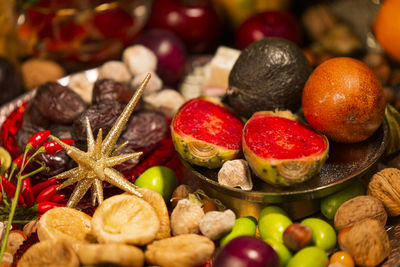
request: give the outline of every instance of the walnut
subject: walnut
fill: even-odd
[[[389,238],[384,228],[379,221],[372,219],[367,219],[360,222],[355,223],[351,229],[344,236],[342,245],[344,249],[350,253],[357,265],[364,266],[375,266],[382,262],[390,253],[390,247]]]
[[[367,194],[380,200],[383,204],[389,216],[396,216],[400,215],[400,170],[395,168],[386,168],[379,172],[374,175],[373,176],[369,184]]]
[[[373,197],[369,196],[358,196],[347,201],[342,204],[338,209],[335,215],[334,220],[334,224],[335,228],[339,231],[344,228],[350,227],[356,223],[369,218],[378,220],[383,227],[386,224],[387,214],[383,205],[379,200]]]

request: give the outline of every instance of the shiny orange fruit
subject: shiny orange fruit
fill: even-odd
[[[326,61],[317,67],[310,76],[305,85],[302,96],[302,106],[305,117],[310,126],[326,135],[330,140],[345,143],[355,143],[365,140],[369,137],[376,131],[383,121],[385,108],[385,101],[382,87],[378,79],[371,69],[362,62],[352,58],[342,57],[338,57]]]
[[[343,266],[344,267],[354,267],[355,265],[354,261],[352,257],[348,252],[343,251],[339,251],[335,253],[330,257],[330,261],[329,264],[332,264],[337,263]]]
[[[377,15],[374,25],[374,32],[377,39],[382,48],[394,59],[400,62],[400,0],[385,0],[382,5]]]

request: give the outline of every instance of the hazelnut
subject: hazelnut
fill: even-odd
[[[173,209],[175,208],[179,200],[183,199],[188,198],[189,194],[192,193],[193,193],[193,189],[190,186],[183,184],[181,185],[180,185],[173,191],[171,199],[171,204]]]
[[[305,225],[298,223],[293,223],[287,227],[283,234],[283,240],[286,247],[293,251],[297,251],[305,247],[311,243],[312,239],[312,232],[311,228]]]
[[[369,184],[367,194],[378,199],[382,202],[389,216],[396,216],[400,215],[400,170],[396,168],[386,168],[379,172],[374,175],[373,176]]]

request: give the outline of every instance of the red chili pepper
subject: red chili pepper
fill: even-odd
[[[33,194],[31,188],[31,184],[29,176],[28,178],[26,178],[22,181],[21,192],[26,206],[28,207],[32,207],[35,203],[34,195]]]
[[[45,201],[45,202],[38,203],[38,204],[34,206],[34,209],[40,214],[42,214],[51,209],[58,207],[64,207],[65,205],[66,204],[62,204],[49,201]]]
[[[50,141],[43,144],[43,146],[45,149],[47,154],[55,154],[63,149],[56,141]],[[74,140],[70,139],[61,139],[59,140],[69,145],[72,145],[74,142]]]
[[[55,202],[63,202],[61,201],[65,200],[66,196],[65,194],[55,194],[57,195],[53,195],[50,199],[50,201]]]
[[[31,137],[29,139],[27,143],[27,148],[29,151],[29,148],[34,147],[32,148],[37,148],[41,146],[46,140],[50,134],[52,132],[49,130],[43,130],[45,131],[41,131],[35,134]],[[32,146],[30,147],[28,146]]]
[[[42,190],[38,196],[36,198],[35,202],[37,203],[46,202],[44,201],[49,201],[53,195],[57,194],[58,190],[57,189],[59,185],[58,184],[54,184]]]
[[[54,177],[48,180],[37,184],[33,186],[32,187],[31,189],[33,194],[35,197],[38,196],[41,191],[47,187],[51,185],[56,184],[58,178]]]
[[[14,197],[16,190],[16,186],[9,181],[3,176],[2,178],[2,182],[3,188],[7,196],[10,200]],[[20,206],[24,204],[24,200],[22,196],[21,197],[21,193],[18,198],[18,203]]]
[[[17,167],[21,168],[22,164],[22,162],[24,154],[21,154],[21,155],[14,159],[12,163],[12,168],[16,169]]]

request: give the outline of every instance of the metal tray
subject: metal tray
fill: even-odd
[[[217,182],[217,177],[219,169],[210,169],[194,165],[182,160],[183,164],[191,171],[192,177],[189,179],[192,184],[201,188],[214,197],[218,197],[228,206],[238,213],[245,216],[250,215],[257,215],[259,210],[267,204],[273,203],[277,203],[287,209],[293,218],[299,218],[307,216],[319,210],[319,200],[320,198],[333,193],[347,186],[354,181],[355,178],[370,178],[372,173],[376,170],[376,166],[384,152],[389,140],[389,128],[385,119],[380,127],[368,140],[354,144],[343,144],[330,142],[330,146],[329,157],[318,174],[310,180],[300,184],[288,187],[278,187],[267,184],[253,174],[252,175],[254,186],[252,190],[246,191],[221,185]]]

